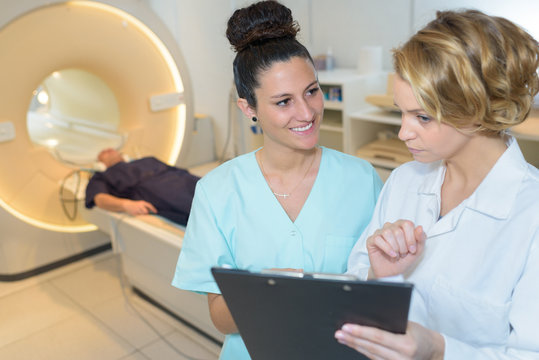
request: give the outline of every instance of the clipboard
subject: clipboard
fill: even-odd
[[[299,359],[320,360],[334,359],[347,360],[368,359],[359,353],[337,342],[333,335],[344,323],[354,323],[376,327],[396,333],[405,333],[413,285],[409,283],[399,283],[379,281],[364,281],[352,279],[346,275],[274,272],[252,272],[244,270],[213,267],[211,271],[234,319],[251,358],[255,360],[295,360]]]

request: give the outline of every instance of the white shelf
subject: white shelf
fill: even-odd
[[[343,133],[343,130],[342,125],[336,123],[332,123],[328,122],[329,123],[323,123],[320,125],[320,129],[324,131],[329,131],[334,132]]]
[[[324,100],[324,106],[325,110],[343,110],[343,105],[342,101],[338,101]]]
[[[401,113],[389,111],[374,107],[370,107],[359,111],[351,112],[349,115],[351,143],[350,150],[354,153],[361,147],[377,139],[377,134],[380,132],[389,131],[397,133],[401,124]],[[534,166],[539,167],[539,109],[532,109],[528,118],[523,123],[512,128],[509,133],[514,136],[517,140],[526,160]],[[380,160],[370,161],[375,165],[387,167],[388,164],[379,164]]]
[[[402,125],[401,124],[401,113],[397,112],[392,112],[375,108],[369,108],[371,109],[350,113],[350,119],[353,120],[366,121],[387,124],[398,126]]]
[[[355,154],[355,149],[351,148],[350,133],[350,114],[369,107],[365,100],[365,96],[372,94],[386,92],[387,74],[386,72],[376,74],[362,75],[358,73],[357,69],[336,69],[331,71],[318,71],[318,77],[320,85],[325,94],[329,93],[329,97],[335,94],[329,89],[337,88],[336,92],[340,100],[324,100],[324,106],[325,110],[323,122],[320,127],[320,144],[329,147],[351,154]]]
[[[381,109],[377,107],[371,106],[363,110],[354,112],[349,115],[350,119],[351,129],[352,149],[356,155],[362,149],[364,153],[364,147],[376,141],[380,132],[390,132],[396,134],[401,124],[401,113]],[[377,170],[383,181],[387,178],[392,169],[403,163],[383,156],[368,156],[364,154],[361,157],[370,162]]]
[[[329,85],[342,85],[348,83],[360,81],[367,78],[371,78],[378,75],[383,75],[384,79],[387,75],[386,71],[379,74],[359,74],[358,70],[353,68],[339,68],[329,71],[324,70],[322,71],[318,71],[318,79],[320,84]],[[385,86],[385,82],[383,85]]]
[[[373,166],[378,167],[385,169],[391,170],[403,164],[391,160],[380,158],[363,157],[363,159],[369,161]]]

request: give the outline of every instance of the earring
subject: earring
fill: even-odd
[[[257,122],[258,118],[257,120],[257,117],[253,116],[252,119],[253,122]]]

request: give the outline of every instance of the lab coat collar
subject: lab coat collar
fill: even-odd
[[[525,176],[527,169],[527,164],[517,143],[513,137],[509,137],[507,143],[508,147],[482,182],[468,200],[467,207],[499,219],[506,219],[513,208],[521,184]]]
[[[514,204],[517,194],[526,172],[527,164],[517,143],[513,137],[508,136],[507,149],[500,157],[485,178],[471,196],[462,203],[465,207],[495,218],[502,219],[507,218]],[[442,162],[436,162],[431,165],[438,168],[428,173],[418,190],[418,195],[436,196],[439,203],[441,188],[445,174],[446,168]]]

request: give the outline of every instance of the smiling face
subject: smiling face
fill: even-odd
[[[319,129],[323,114],[323,96],[319,86],[314,68],[310,61],[301,57],[293,57],[287,62],[275,62],[268,70],[261,73],[258,78],[260,86],[255,91],[257,102],[256,109],[249,107],[244,110],[249,117],[256,116],[263,131],[265,147],[281,146],[296,150],[306,150],[311,149],[318,143]]]
[[[403,80],[399,75],[394,76],[394,101],[396,105],[402,111],[402,121],[400,130],[398,135],[401,140],[405,142],[414,159],[421,162],[430,162],[444,159],[447,160],[451,159],[462,153],[472,136],[460,132],[450,125],[438,121],[426,113],[419,104],[415,97],[412,87],[407,81]]]

